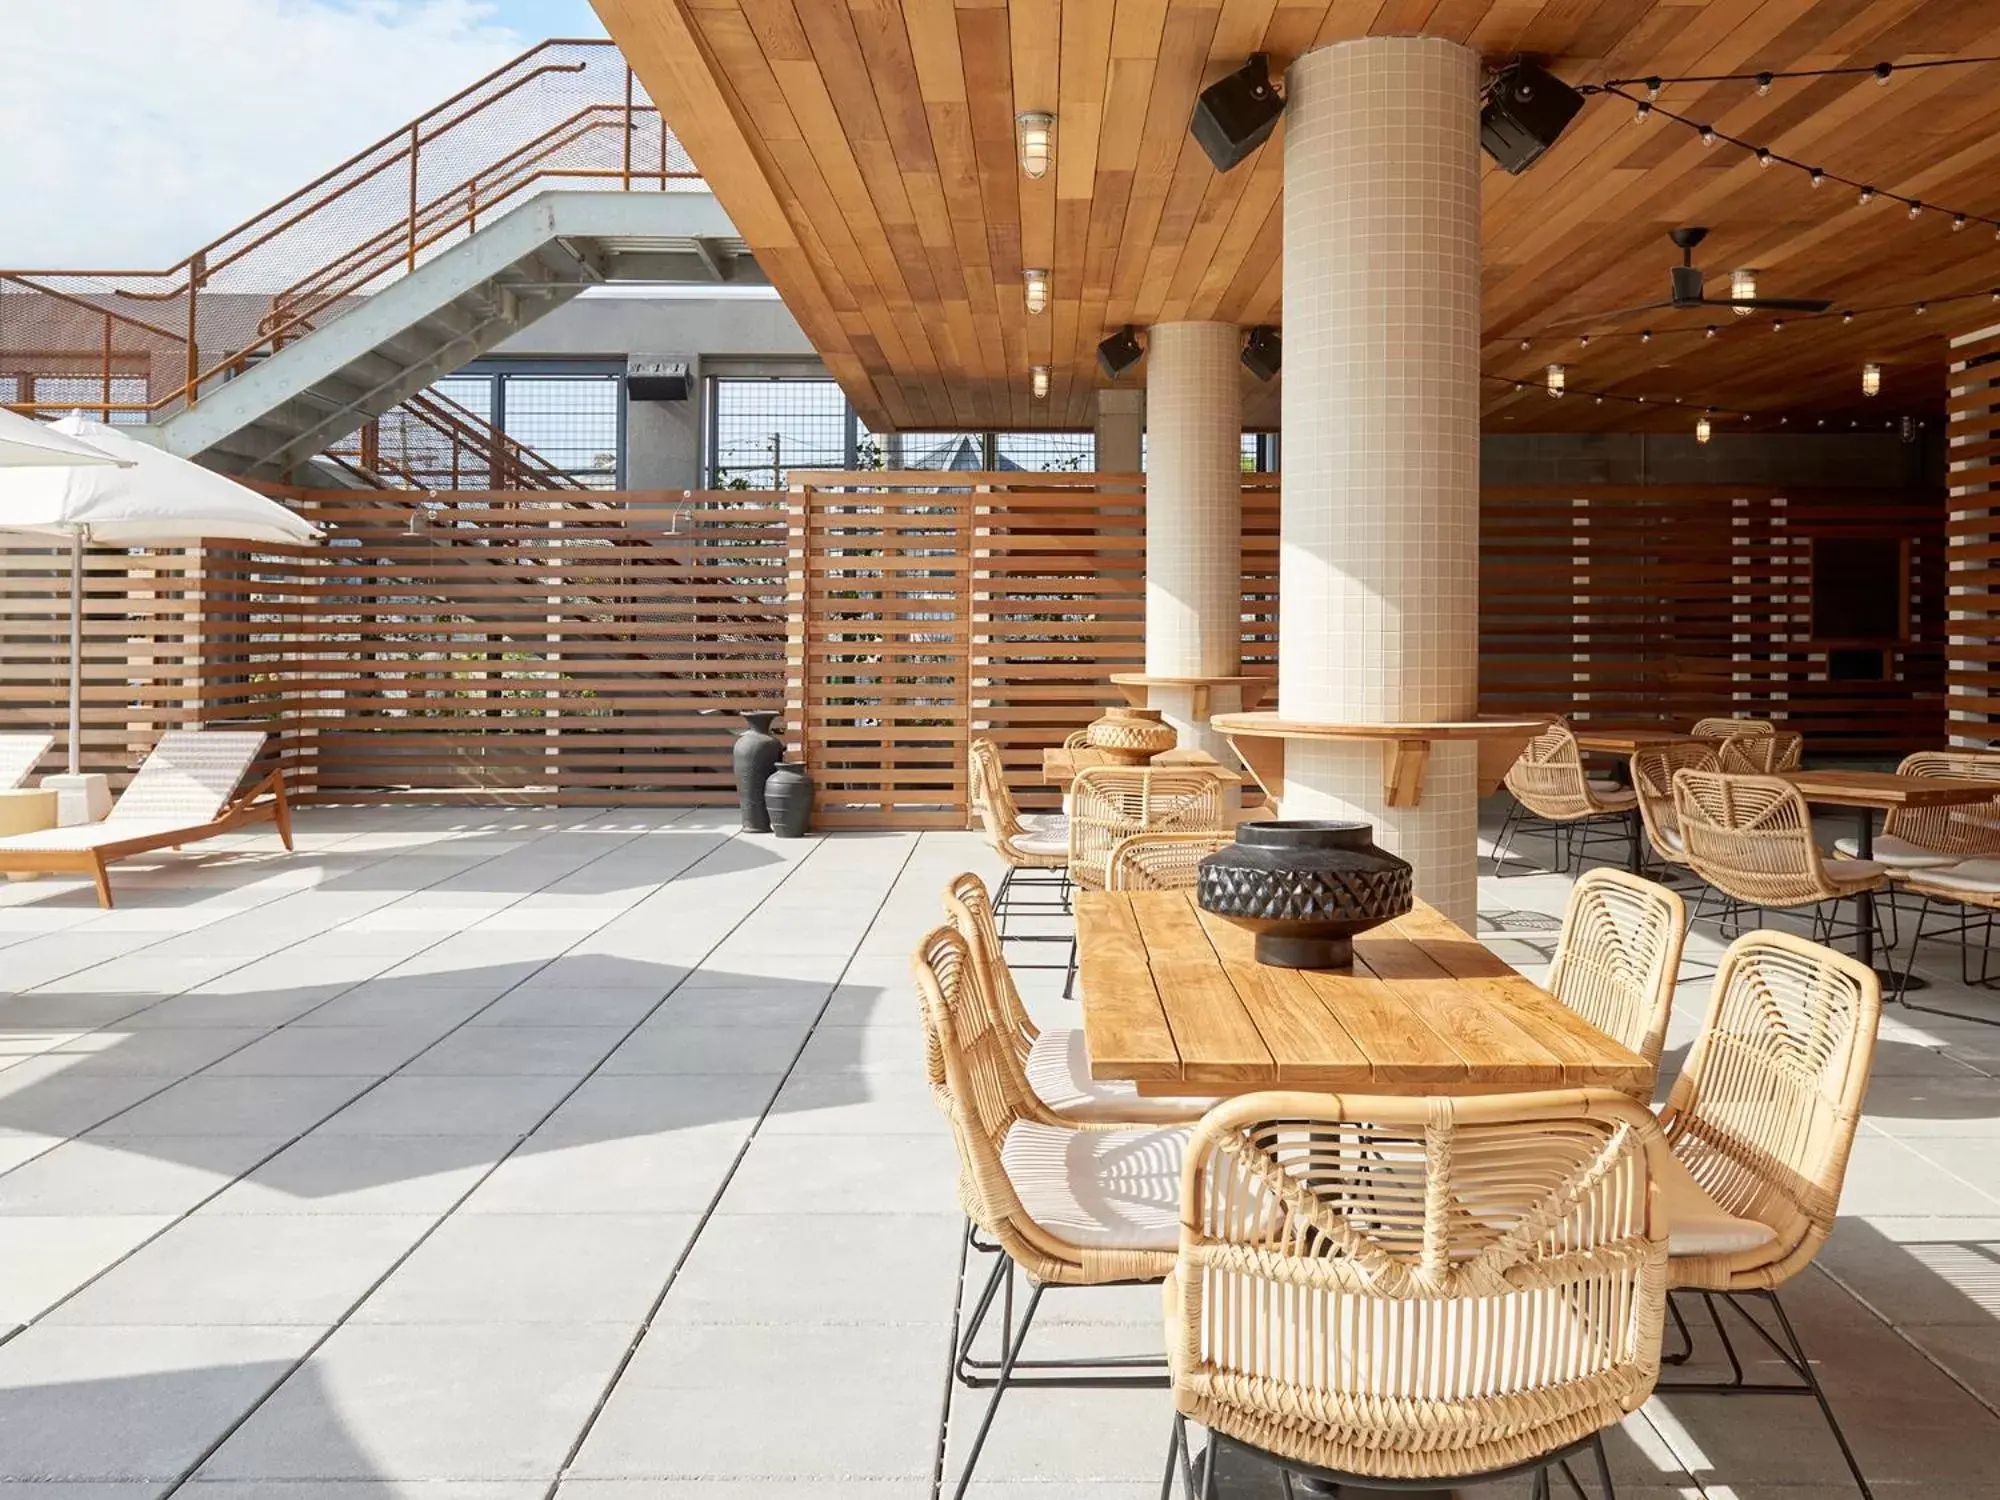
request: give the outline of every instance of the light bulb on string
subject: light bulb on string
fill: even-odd
[[[1756,152],[1756,158],[1761,168],[1769,169],[1774,163],[1775,159],[1772,153],[1766,148],[1759,147]]]
[[[1852,310],[1845,310],[1841,315],[1841,320],[1844,325],[1851,324],[1855,315]]]
[[[1873,186],[1864,186],[1858,192],[1858,202],[1863,205],[1870,203],[1877,192]]]
[[[1928,308],[1928,304],[1924,302],[1918,302],[1914,308],[1914,312],[1919,316],[1927,314]]]
[[[1781,332],[1784,325],[1781,320],[1774,320],[1772,324],[1772,330],[1774,333]]]
[[[1910,200],[1908,206],[1908,219],[1915,220],[1922,214],[1923,204],[1917,200]]]
[[[1889,83],[1893,70],[1892,64],[1884,61],[1874,66],[1874,76],[1878,86],[1885,86]]]
[[[1952,228],[1955,233],[1963,230],[1966,226],[1968,222],[1968,217],[1963,213],[1955,215],[1952,224]]]
[[[1653,107],[1650,102],[1640,101],[1635,106],[1634,123],[1644,123],[1651,115]]]
[[[1825,176],[1824,169],[1817,167],[1813,167],[1808,170],[1809,184],[1812,188],[1817,189],[1822,185]]]
[[[1771,91],[1774,76],[1769,72],[1762,72],[1757,75],[1756,82],[1756,94],[1760,97],[1768,96]]]
[[[1718,329],[1716,325],[1711,324],[1706,327],[1705,337],[1708,339],[1714,339],[1718,333]]]
[[[1662,88],[1662,81],[1661,77],[1653,76],[1648,78],[1644,81],[1648,100],[1657,100]]]
[[[1705,147],[1713,147],[1718,139],[1717,133],[1712,126],[1702,125],[1699,129],[1701,139]]]

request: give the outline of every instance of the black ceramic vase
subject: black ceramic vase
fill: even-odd
[[[735,785],[739,795],[741,829],[745,832],[770,833],[772,825],[768,812],[765,788],[768,777],[782,758],[784,747],[782,740],[771,732],[775,711],[743,711],[742,715],[750,727],[737,734],[732,755]]]
[[[772,772],[764,788],[772,830],[780,838],[801,838],[808,831],[814,802],[814,786],[801,763],[781,763]]]
[[[1197,895],[1200,908],[1224,917],[1256,933],[1256,957],[1262,963],[1290,968],[1326,969],[1351,967],[1353,936],[1408,912],[1412,906],[1412,872],[1410,864],[1373,844],[1371,825],[1363,822],[1282,820],[1239,824],[1236,843],[1200,860]]]

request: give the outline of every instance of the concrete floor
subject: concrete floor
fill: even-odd
[[[729,813],[395,809],[309,811],[294,857],[257,835],[122,870],[111,914],[71,880],[0,885],[0,1331],[0,1500],[132,1500],[172,1494],[298,1500],[626,1500],[630,1497],[922,1500],[956,1465],[980,1393],[945,1400],[961,1246],[952,1145],[928,1098],[906,959],[950,873],[993,863],[968,834],[851,836],[789,843],[731,837]],[[1887,1022],[1837,1235],[1787,1300],[1880,1495],[2000,1495],[2000,1032],[1897,1013]],[[1852,1493],[1809,1402],[1657,1398],[1612,1444],[1622,1496],[1817,1497]],[[1114,1500],[1158,1494],[1169,1408],[1158,1390],[1011,1394],[980,1467],[979,1495]],[[1044,1311],[1045,1349],[1158,1349],[1156,1291],[1053,1294]],[[1546,959],[1566,878],[1482,880],[1482,910],[1498,952],[1533,973]],[[1688,981],[1667,1073],[1692,1032],[1706,981]],[[1705,972],[1722,945],[1705,929],[1690,942],[1689,972]],[[1058,1020],[1053,976],[1032,975],[1030,1002]],[[1955,975],[1956,954],[1938,945],[1923,967]],[[1248,1476],[1232,1492],[1276,1493]]]

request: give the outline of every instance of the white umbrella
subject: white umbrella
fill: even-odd
[[[303,544],[317,539],[317,530],[290,510],[234,481],[74,412],[48,430],[108,456],[113,463],[81,467],[0,470],[0,530],[68,539],[71,550],[70,610],[71,630],[67,770],[76,775],[80,765],[83,559],[85,546],[168,546],[194,543],[206,538]]]
[[[92,465],[115,467],[121,460],[92,448],[89,444],[55,430],[52,426],[31,419],[0,406],[0,467],[24,467]]]

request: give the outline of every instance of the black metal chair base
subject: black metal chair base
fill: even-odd
[[[1657,1395],[1698,1394],[1727,1396],[1760,1395],[1809,1396],[1816,1402],[1862,1497],[1873,1500],[1873,1492],[1775,1290],[1740,1292],[1699,1292],[1732,1371],[1730,1381],[1659,1381]],[[1722,1303],[1730,1307],[1797,1379],[1790,1382],[1750,1382],[1722,1315]],[[1678,1352],[1662,1355],[1663,1364],[1678,1366],[1686,1364],[1694,1350],[1693,1333],[1679,1307],[1676,1294],[1669,1294],[1668,1311],[1684,1345]],[[1752,1299],[1768,1304],[1777,1322],[1777,1335],[1750,1313],[1745,1303]]]
[[[1070,943],[1069,933],[1025,933],[1009,930],[1010,919],[1041,920],[1067,919],[1073,917],[1072,888],[1066,870],[1045,870],[1010,866],[993,892],[992,903],[998,935],[1003,945],[1030,943]],[[1010,969],[1054,971],[1068,969],[1066,963],[1030,963],[1009,961]],[[1054,899],[1032,899],[1023,891],[1043,891],[1051,889],[1055,892]]]
[[[1615,812],[1573,820],[1548,820],[1526,812],[1518,802],[1510,806],[1495,840],[1493,856],[1495,878],[1506,878],[1511,873],[1509,857],[1516,839],[1524,830],[1547,835],[1554,841],[1555,861],[1548,872],[1529,865],[1536,873],[1566,873],[1581,868],[1593,845],[1611,844],[1626,851],[1618,862],[1628,869],[1639,861],[1643,848],[1641,827],[1635,813]]]
[[[1926,895],[1919,906],[1910,952],[1903,969],[1892,985],[1891,997],[1907,1010],[1984,1025],[2000,1026],[2000,1015],[1981,1014],[1909,1000],[1909,993],[1926,987],[1914,973],[1915,958],[1924,938],[1959,938],[1961,981],[1967,988],[1992,988],[2000,984],[2000,976],[1993,973],[1991,949],[1995,912],[1986,908],[1960,907],[1961,918],[1957,923],[1936,929],[1926,928],[1932,909],[1943,904]],[[1963,940],[1977,928],[1981,937],[1978,977],[1972,975],[1972,947]]]
[[[1201,1454],[1195,1455],[1188,1437],[1188,1418],[1175,1414],[1160,1500],[1172,1500],[1174,1482],[1178,1474],[1188,1500],[1212,1500],[1217,1495],[1216,1460],[1224,1450],[1232,1450],[1279,1470],[1288,1496],[1349,1496],[1357,1500],[1371,1494],[1450,1496],[1456,1487],[1531,1475],[1534,1484],[1530,1500],[1551,1500],[1550,1471],[1558,1470],[1580,1500],[1592,1500],[1568,1462],[1588,1451],[1593,1457],[1603,1500],[1615,1500],[1615,1489],[1599,1432],[1561,1449],[1518,1465],[1440,1480],[1401,1480],[1340,1473],[1284,1458],[1245,1442],[1210,1430]]]
[[[1163,1384],[1166,1361],[1163,1355],[1129,1355],[1121,1356],[1086,1356],[1067,1359],[1016,1359],[1014,1388],[1052,1387],[1069,1388],[1152,1386]],[[954,1378],[970,1390],[994,1387],[1005,1358],[997,1359],[977,1358],[972,1350],[997,1300],[1002,1310],[1002,1327],[1014,1327],[1014,1261],[995,1246],[986,1245],[973,1232],[967,1237],[970,1248],[999,1255],[962,1331],[955,1355]],[[1022,1378],[1020,1371],[1050,1372]],[[1087,1372],[1113,1372],[1100,1377]]]

